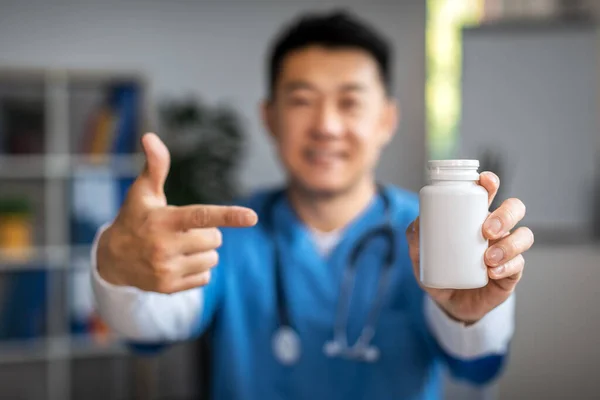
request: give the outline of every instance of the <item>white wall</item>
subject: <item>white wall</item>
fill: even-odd
[[[53,1],[36,2],[0,2],[0,65],[116,69],[123,68],[143,71],[152,83],[152,100],[191,93],[212,101],[228,101],[239,107],[248,124],[251,145],[242,173],[242,181],[250,188],[280,181],[283,175],[259,120],[259,102],[264,93],[264,63],[268,42],[283,22],[303,10],[350,4],[355,11],[372,22],[393,40],[398,62],[394,73],[403,109],[403,118],[399,133],[384,155],[379,171],[382,179],[416,190],[420,188],[425,154],[424,137],[424,43],[425,3],[419,0],[362,2],[346,0],[325,2],[323,7],[320,1],[219,1],[114,1],[71,3]]]
[[[506,167],[500,177],[504,188],[501,198],[520,197],[528,207],[524,224],[532,228],[537,238],[533,248],[525,254],[526,263],[524,276],[517,289],[516,333],[513,341],[509,366],[498,388],[501,399],[599,399],[597,361],[600,356],[600,310],[597,305],[600,279],[600,242],[592,243],[588,237],[595,205],[590,193],[597,175],[598,113],[597,29],[593,26],[558,24],[528,28],[500,27],[477,28],[464,35],[464,110],[461,134],[463,156],[479,156],[479,150],[488,147],[501,155]]]
[[[552,236],[565,231],[585,235],[592,231],[592,215],[599,206],[594,198],[594,191],[598,176],[600,138],[598,134],[598,30],[594,25],[572,23],[532,27],[518,30],[513,27],[491,27],[470,29],[463,36],[463,108],[460,132],[462,157],[480,158],[484,151],[494,151],[501,160],[502,197],[518,196],[529,207],[525,221],[542,238],[543,231]]]
[[[598,399],[600,391],[598,384],[598,361],[600,357],[600,311],[598,304],[600,273],[600,244],[561,246],[534,246],[526,255],[525,273],[517,291],[516,333],[511,348],[511,357],[509,366],[499,388],[500,398],[513,400],[538,399],[573,399],[584,400]]]

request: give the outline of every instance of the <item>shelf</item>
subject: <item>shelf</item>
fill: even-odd
[[[101,343],[88,335],[83,336],[72,336],[68,338],[70,342],[70,350],[72,358],[80,358],[99,357],[121,355],[125,355],[129,351],[123,342],[113,338],[109,339],[105,343]]]
[[[21,81],[26,83],[39,81],[41,85],[48,79],[57,76],[70,82],[85,82],[102,83],[116,81],[131,81],[147,83],[147,76],[138,70],[126,70],[120,69],[116,70],[110,69],[89,69],[71,68],[65,69],[41,68],[19,65],[5,65],[0,68],[0,77],[2,81]]]
[[[39,155],[24,155],[12,156],[2,155],[0,158],[0,178],[23,179],[35,179],[44,178],[48,175],[48,171],[46,169],[46,161],[47,157]]]
[[[71,260],[75,258],[89,258],[91,255],[91,245],[73,245],[69,247],[71,254]]]
[[[132,176],[137,176],[141,170],[142,167],[145,160],[144,154],[127,154],[125,155],[99,156],[81,155],[73,155],[70,157],[72,169],[76,170],[84,168],[92,168],[97,167],[101,169],[104,168],[109,168],[114,175],[127,177]]]
[[[462,29],[464,34],[477,33],[498,33],[509,34],[532,33],[548,33],[567,30],[583,30],[596,29],[598,25],[596,20],[589,16],[582,16],[570,18],[553,17],[547,18],[543,17],[521,18],[509,18],[484,22],[480,24],[467,26]]]
[[[59,356],[61,352],[59,349],[63,349],[60,342],[56,340],[46,339],[32,339],[30,340],[18,340],[4,341],[0,342],[0,364],[8,364],[26,362],[50,360]]]
[[[83,336],[69,336],[42,338],[23,340],[4,341],[0,342],[0,364],[9,364],[40,361],[46,361],[64,359],[92,358],[97,357],[107,357],[121,355],[126,355],[128,351],[124,344],[120,344],[117,340],[113,339],[104,344],[99,342],[88,335]]]
[[[31,310],[43,326],[35,329],[47,333],[53,337],[39,336],[31,340],[0,340],[0,362],[7,370],[17,363],[26,370],[29,363],[41,362],[45,367],[48,384],[44,395],[50,400],[69,400],[74,395],[69,388],[74,375],[70,363],[74,360],[127,355],[128,350],[123,341],[87,334],[89,313],[93,306],[93,297],[88,277],[91,265],[89,244],[97,221],[110,218],[122,200],[132,179],[139,175],[145,159],[141,151],[139,137],[141,133],[152,129],[148,125],[147,80],[139,70],[110,70],[27,68],[0,67],[0,99],[3,105],[3,122],[0,131],[12,132],[11,136],[0,136],[13,139],[0,141],[0,192],[31,203],[32,250],[20,258],[0,250],[0,285],[11,285],[13,276],[25,286],[31,273],[44,292],[43,304],[36,303],[35,310],[26,305],[18,309],[19,302],[31,296],[13,284],[19,296],[9,310],[28,323]],[[25,338],[27,336],[8,332],[3,337]],[[24,137],[30,132],[40,132],[31,139]],[[28,112],[32,107],[35,119],[30,118]],[[91,149],[101,155],[85,154]],[[35,122],[35,129],[28,127]]]
[[[69,248],[61,246],[47,246],[45,247],[38,247],[27,250],[24,255],[14,256],[6,250],[0,249],[0,271],[17,271],[66,268],[69,263]]]
[[[144,154],[131,154],[104,156],[58,154],[54,155],[4,155],[0,156],[0,179],[32,179],[49,178],[57,179],[73,177],[77,171],[85,169],[96,168],[100,170],[108,169],[116,177],[129,177],[138,175],[144,163]]]
[[[83,269],[77,267],[72,262],[74,258],[86,258],[90,257],[91,246],[85,245],[78,245],[74,246],[53,246],[37,247],[27,251],[26,256],[17,257],[13,256],[8,251],[0,249],[0,272],[13,272],[35,270],[71,270],[75,271]]]

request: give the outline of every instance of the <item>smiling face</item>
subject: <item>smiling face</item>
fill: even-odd
[[[264,113],[265,123],[275,140],[279,156],[287,171],[292,184],[313,194],[334,194],[350,190],[357,185],[373,179],[373,173],[382,149],[389,141],[396,127],[397,113],[395,105],[386,94],[376,61],[365,52],[353,49],[331,49],[314,46],[297,50],[287,55],[283,62],[274,90],[273,99],[265,104]]]

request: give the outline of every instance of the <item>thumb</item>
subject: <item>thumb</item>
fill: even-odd
[[[169,172],[170,162],[170,155],[166,146],[155,133],[147,133],[142,138],[142,145],[146,160],[144,168],[139,178],[152,193],[160,196],[164,195],[164,185]]]

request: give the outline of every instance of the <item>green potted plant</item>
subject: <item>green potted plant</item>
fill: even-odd
[[[165,192],[169,204],[174,205],[199,204],[221,204],[230,201],[238,195],[238,185],[236,173],[242,159],[245,137],[242,120],[237,111],[228,105],[217,105],[211,106],[197,99],[186,99],[178,101],[169,101],[160,108],[161,131],[165,134],[165,141],[171,153],[171,168],[165,184]]]
[[[211,106],[197,99],[187,99],[166,102],[159,108],[161,131],[164,135],[164,140],[171,153],[171,166],[165,185],[165,194],[170,205],[204,204],[221,204],[229,202],[239,195],[238,190],[239,186],[236,174],[242,160],[245,138],[242,119],[236,110],[226,105]],[[210,327],[198,341],[189,344],[196,349],[190,352],[199,371],[198,388],[205,395],[209,392],[210,344]]]
[[[0,198],[0,248],[4,256],[9,256],[14,259],[23,261],[27,259],[31,250],[33,249],[33,218],[31,206],[26,198],[14,197],[9,198]]]

